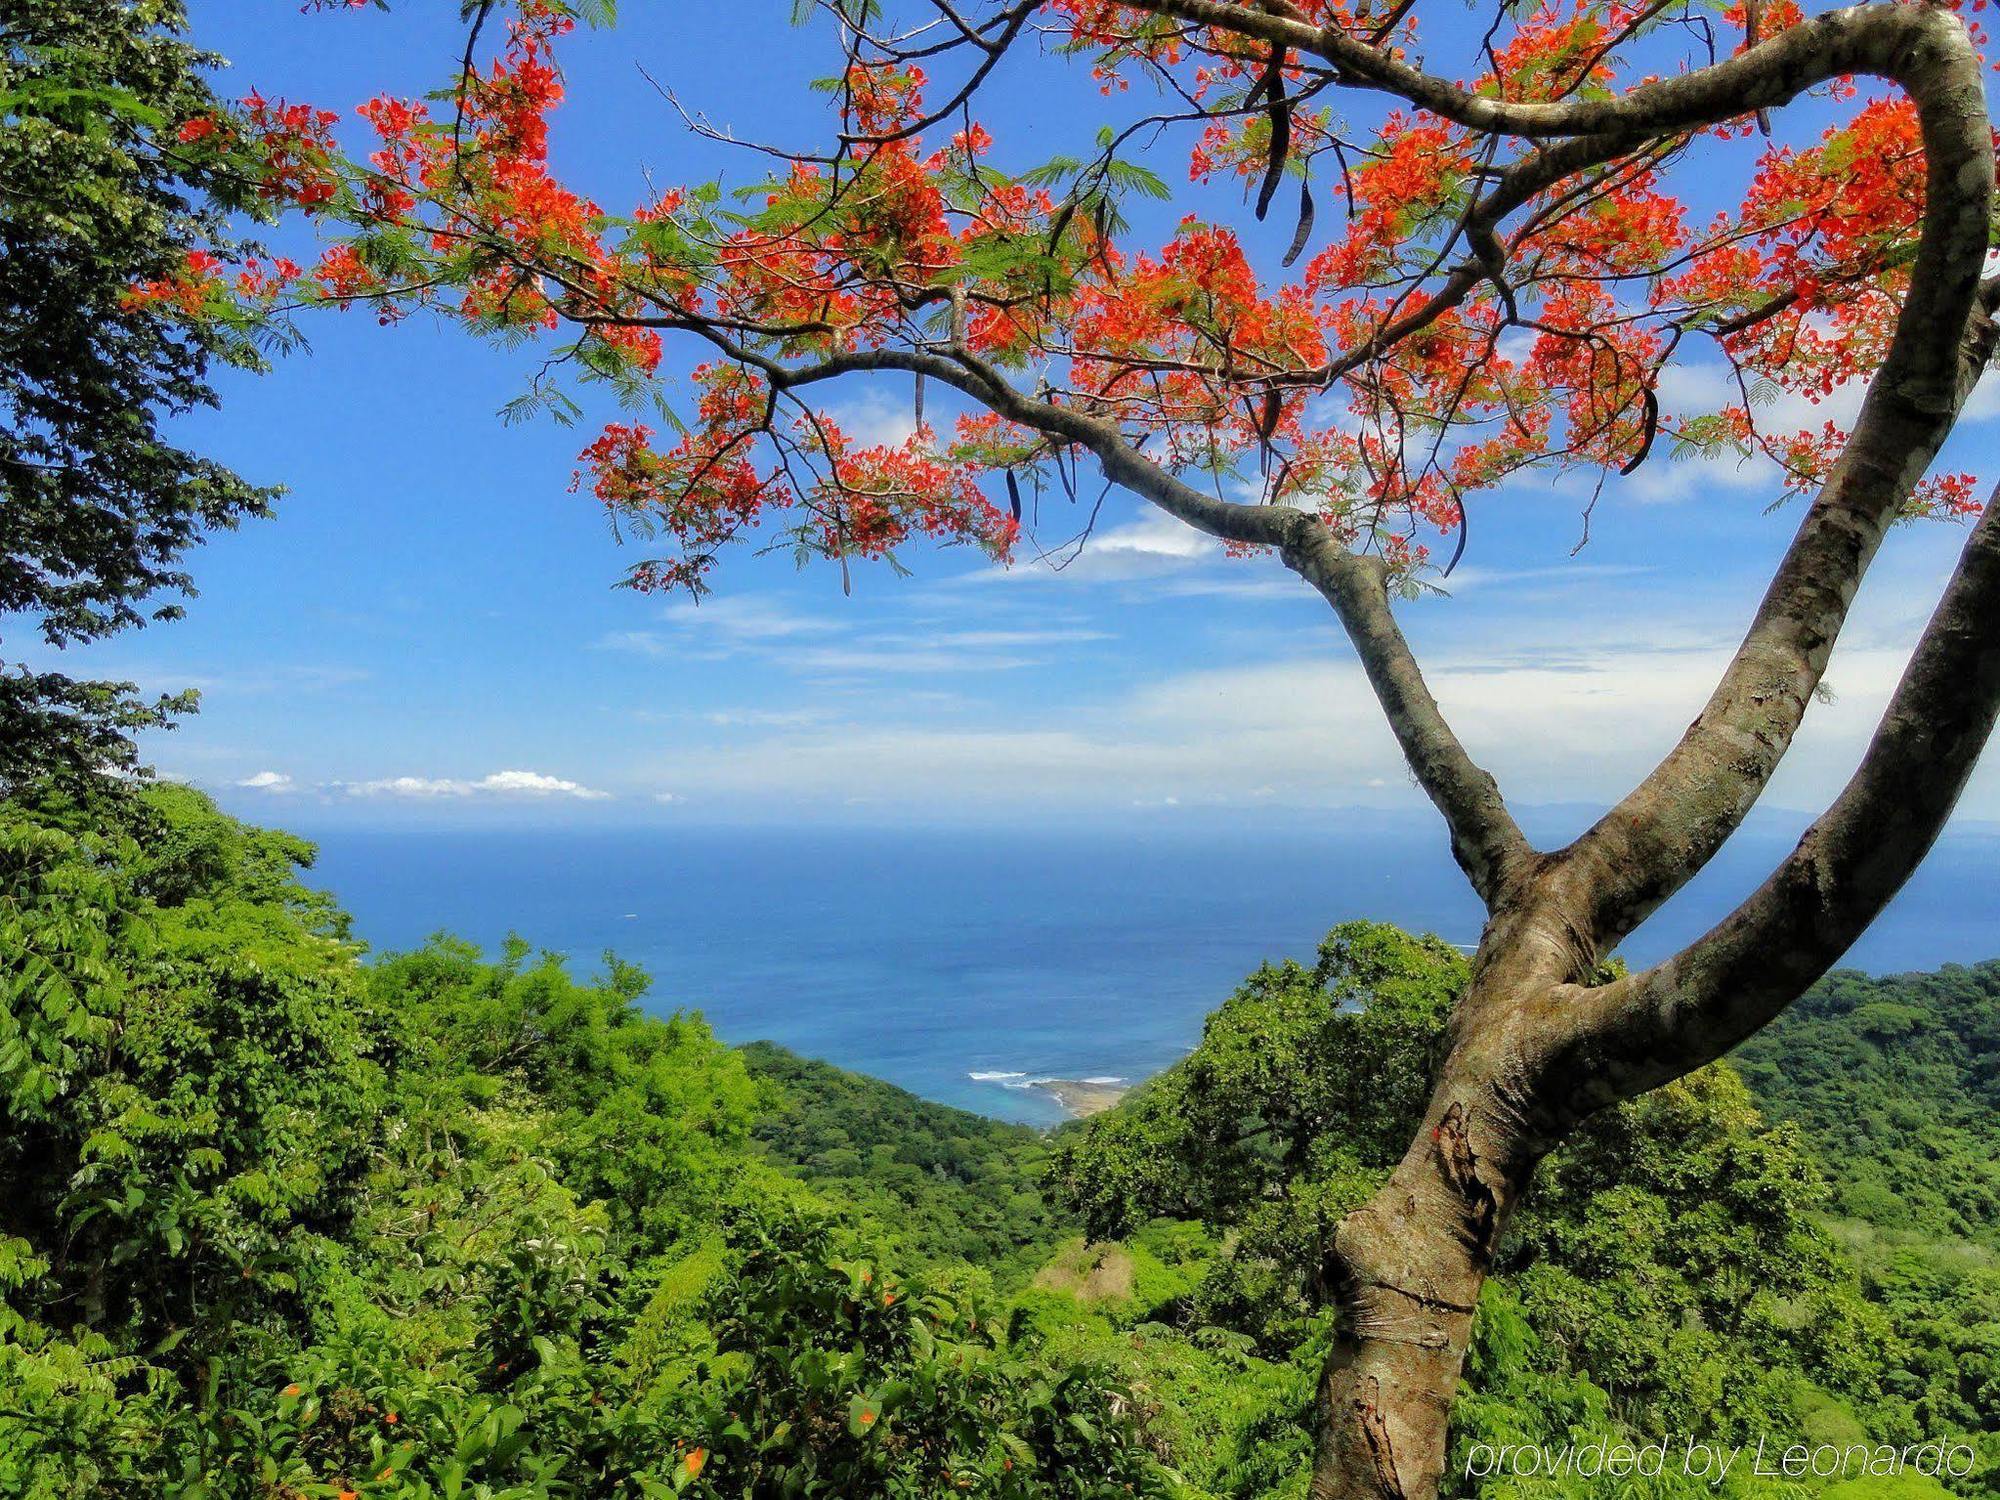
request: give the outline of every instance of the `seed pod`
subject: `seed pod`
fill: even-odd
[[[1255,216],[1260,222],[1265,218],[1289,157],[1291,132],[1291,108],[1284,91],[1283,66],[1285,53],[1283,48],[1275,48],[1264,77],[1265,91],[1269,98],[1270,136],[1267,167],[1255,206]]]
[[[1069,225],[1077,207],[1076,199],[1072,198],[1065,201],[1058,210],[1051,224],[1047,250],[1047,254],[1054,255],[1058,250],[1063,236]]]
[[[1464,553],[1469,532],[1469,515],[1462,496],[1454,495],[1459,515],[1459,537],[1451,559],[1441,576],[1448,579],[1460,561]]]
[[[1632,458],[1620,468],[1621,475],[1628,475],[1634,472],[1649,456],[1657,434],[1660,412],[1657,394],[1648,386],[1640,389],[1644,408],[1644,423],[1640,446]]]
[[[1308,182],[1302,180],[1298,221],[1292,241],[1282,261],[1283,266],[1290,267],[1295,263],[1308,243],[1315,222],[1315,207]]]

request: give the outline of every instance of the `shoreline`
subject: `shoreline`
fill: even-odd
[[[1051,1097],[1071,1119],[1082,1119],[1105,1112],[1117,1104],[1132,1089],[1128,1083],[1104,1083],[1087,1080],[1057,1079],[1034,1080],[1024,1086]]]

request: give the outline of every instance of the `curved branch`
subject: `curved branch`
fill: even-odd
[[[1446,721],[1392,615],[1382,561],[1350,552],[1313,516],[1290,508],[1223,501],[1202,494],[1135,450],[1113,423],[1025,395],[984,363],[962,352],[949,355],[885,349],[835,355],[808,369],[788,371],[752,356],[768,376],[786,389],[864,370],[899,369],[939,379],[1016,423],[1089,449],[1097,456],[1107,478],[1209,536],[1239,544],[1272,546],[1332,604],[1354,645],[1413,773],[1448,822],[1455,857],[1484,901],[1494,906],[1537,861],[1492,777],[1473,761]]]
[[[1325,597],[1340,617],[1414,776],[1448,823],[1455,858],[1489,909],[1500,905],[1539,861],[1510,812],[1493,776],[1473,761],[1441,712],[1390,609],[1385,563],[1347,550],[1322,524],[1310,523],[1283,553],[1286,563]]]
[[[1570,1103],[1581,1112],[1642,1092],[1713,1060],[1764,1025],[1836,962],[1907,880],[1939,836],[2000,715],[2000,490],[1996,491],[1972,535],[1858,769],[1842,793],[1765,882],[1730,915],[1672,959],[1601,989],[1576,990],[1569,998],[1576,1018],[1575,1038],[1549,1070],[1551,1079],[1579,1080]]]
[[[1099,460],[1106,477],[1194,528],[1217,539],[1242,545],[1280,547],[1292,540],[1306,515],[1274,505],[1231,502],[1204,495],[1136,450],[1114,423],[1025,394],[983,361],[963,351],[942,353],[886,348],[835,354],[809,367],[789,368],[752,350],[730,347],[728,352],[756,368],[780,388],[789,389],[864,371],[891,370],[923,374],[962,392],[1008,420],[1090,450]]]
[[[1947,11],[1924,5],[1862,4],[1813,17],[1731,57],[1678,76],[1643,83],[1614,98],[1538,103],[1500,100],[1475,93],[1405,63],[1390,50],[1366,43],[1335,24],[1319,29],[1299,19],[1221,0],[1124,0],[1136,9],[1223,29],[1257,41],[1317,55],[1333,66],[1341,84],[1389,93],[1465,128],[1531,138],[1597,134],[1636,130],[1655,136],[1710,125],[1786,104],[1810,87],[1849,73],[1902,79],[1900,53],[1937,42],[1949,31],[1963,39],[1963,28]]]
[[[881,145],[912,138],[947,118],[976,93],[1021,31],[1034,6],[1034,0],[1024,0],[1003,13],[1004,24],[999,39],[989,42],[968,33],[986,54],[964,84],[942,105],[892,130],[881,132],[842,132],[842,144]]]
[[[1907,42],[1889,59],[1890,73],[1917,102],[1926,155],[1926,212],[1907,293],[1892,340],[1840,458],[1810,507],[1722,679],[1681,740],[1640,784],[1563,855],[1590,894],[1578,899],[1579,921],[1600,947],[1610,947],[1698,871],[1749,813],[1794,739],[1867,568],[1910,493],[1932,461],[1995,350],[1995,330],[1980,293],[1994,189],[1992,148],[1979,61],[1961,27],[1942,12],[1883,6],[1911,16]]]

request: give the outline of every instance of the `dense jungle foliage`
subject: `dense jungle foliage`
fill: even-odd
[[[759,1041],[740,1049],[750,1073],[778,1086],[751,1130],[769,1160],[802,1177],[826,1196],[859,1209],[918,1257],[934,1261],[963,1260],[987,1268],[1005,1288],[1022,1282],[1045,1261],[1050,1245],[1067,1230],[1069,1221],[1056,1215],[1041,1191],[1047,1156],[1045,1136],[1029,1127],[996,1121],[922,1099],[893,1085],[800,1056],[772,1043]]]
[[[155,786],[114,815],[49,799],[0,809],[0,1495],[212,1497],[980,1496],[1302,1496],[1307,1442],[1300,1427],[1327,1332],[1314,1287],[1316,1235],[1378,1180],[1405,1138],[1464,959],[1448,945],[1365,922],[1335,928],[1313,962],[1265,965],[1212,1015],[1196,1051],[1108,1114],[1049,1136],[976,1118],[767,1045],[725,1048],[695,1015],[663,1013],[638,972],[612,959],[589,981],[520,942],[493,959],[444,938],[413,954],[367,956],[332,902],[301,883],[309,845],[231,821],[191,789]],[[1506,1240],[1456,1421],[1461,1494],[2000,1496],[2000,1268],[1992,1187],[2000,964],[1885,980],[1838,974],[1744,1054],[1598,1119],[1553,1158]],[[1477,1443],[1561,1443],[1604,1435],[1839,1443],[1963,1439],[1979,1453],[1973,1478],[1789,1483],[1734,1470],[1725,1482],[1464,1477]]]

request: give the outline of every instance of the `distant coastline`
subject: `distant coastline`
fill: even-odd
[[[1363,829],[1327,838],[1162,834],[1152,843],[1082,831],[1057,835],[756,830],[384,832],[324,829],[312,883],[334,890],[376,952],[408,950],[447,930],[497,952],[511,929],[591,973],[607,949],[655,976],[646,1011],[700,1010],[726,1042],[766,1038],[957,1108],[1040,1128],[1063,1123],[1071,1108],[1029,1079],[1141,1081],[1170,1067],[1200,1040],[1205,1019],[1261,961],[1288,955],[1307,961],[1333,921],[1366,915],[1464,940],[1478,929],[1479,905],[1439,838],[1427,842]],[[1844,963],[1883,974],[1992,957],[2000,915],[2000,845],[1990,838],[1952,835]],[[1727,892],[1752,888],[1797,841],[1768,820],[1668,912],[1669,925],[1625,954],[1636,966],[1666,957],[1724,915]]]
[[[1121,1076],[1093,1076],[1075,1079],[1035,1076],[1019,1071],[976,1071],[965,1075],[973,1082],[1041,1094],[1052,1100],[1071,1118],[1082,1118],[1101,1113],[1113,1107],[1132,1087],[1130,1080]]]
[[[1046,1079],[1035,1081],[1027,1086],[1047,1094],[1072,1118],[1085,1118],[1110,1110],[1129,1092],[1131,1086],[1123,1081]]]

